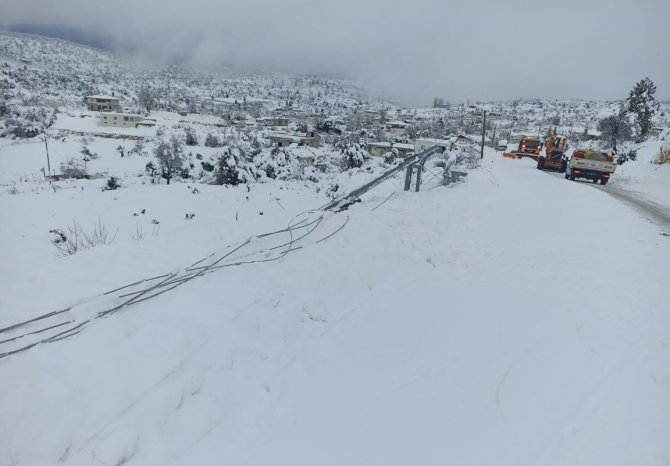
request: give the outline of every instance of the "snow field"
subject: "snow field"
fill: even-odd
[[[10,452],[7,464],[115,464],[124,459],[129,464],[433,464],[664,464],[669,430],[667,296],[661,284],[669,280],[670,245],[659,229],[597,189],[537,171],[528,161],[498,159],[488,152],[482,169],[470,173],[467,183],[415,193],[398,191],[385,204],[371,211],[402,184],[399,178],[383,184],[339,216],[351,217],[345,228],[321,244],[310,244],[278,261],[228,268],[205,276],[141,305],[97,322],[73,338],[34,349],[0,363],[0,398],[3,408],[1,450]],[[69,304],[145,276],[173,270],[246,237],[284,227],[294,215],[327,202],[324,196],[304,187],[253,185],[248,202],[246,188],[199,187],[195,196],[182,184],[168,186],[136,186],[112,192],[77,190],[0,197],[4,213],[26,205],[10,219],[12,234],[3,239],[19,277],[2,292],[24,308],[14,318],[51,304]],[[137,242],[127,237],[64,259],[48,255],[42,231],[74,210],[83,226],[105,213],[107,224],[132,227],[140,206],[148,211],[139,221],[160,218],[160,235]],[[182,210],[196,212],[195,220],[184,221]],[[39,283],[23,289],[28,273]],[[341,186],[363,184],[347,176]],[[235,223],[234,211],[245,215]]]

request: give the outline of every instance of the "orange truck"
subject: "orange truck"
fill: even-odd
[[[529,137],[525,137],[519,142],[518,152],[529,154],[534,154],[539,155],[541,151],[542,146],[542,142],[539,138]]]
[[[504,152],[503,155],[504,157],[513,158],[519,159],[523,157],[529,157],[537,160],[541,152],[542,147],[542,143],[539,138],[529,137],[523,137],[519,143],[517,151]]]
[[[568,148],[567,138],[564,136],[553,135],[546,141],[546,151],[544,156],[537,157],[537,168],[540,170],[554,170],[562,173],[566,171],[567,167],[567,161],[565,153]]]

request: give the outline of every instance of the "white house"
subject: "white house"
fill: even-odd
[[[99,116],[99,124],[102,126],[109,126],[118,127],[135,128],[145,120],[143,116],[135,114],[131,114],[107,112],[102,112]]]
[[[93,95],[91,96],[86,96],[86,104],[88,109],[92,111],[106,112],[118,112],[122,111],[119,98],[113,96],[99,95]]]

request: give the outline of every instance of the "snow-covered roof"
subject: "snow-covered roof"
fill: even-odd
[[[416,139],[415,143],[422,143],[420,142],[431,143],[437,145],[446,145],[450,144],[450,141],[445,139],[422,138],[421,138],[420,139]]]
[[[119,98],[114,96],[102,95],[92,95],[90,96],[86,96],[87,99],[108,100],[119,100]]]
[[[410,144],[398,143],[392,144],[388,142],[371,142],[367,144],[370,146],[382,148],[391,148],[391,147],[404,150],[414,150],[414,145]]]
[[[101,112],[99,113],[100,117],[107,116],[114,116],[133,117],[137,117],[144,118],[142,115],[136,114],[125,113],[109,112]]]
[[[234,103],[240,104],[244,104],[245,100],[244,98],[232,98],[234,97],[223,98],[222,97],[211,99],[215,102],[219,103],[236,104]],[[271,101],[267,99],[255,98],[250,97],[246,99],[246,103],[266,103]]]

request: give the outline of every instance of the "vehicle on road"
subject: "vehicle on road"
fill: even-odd
[[[508,141],[505,139],[501,139],[503,140],[498,141],[497,148],[497,150],[504,151],[508,150],[507,149]]]
[[[546,141],[546,149],[545,156],[540,156],[537,160],[537,168],[540,170],[554,170],[562,173],[566,171],[567,167],[567,161],[565,153],[568,148],[567,137],[557,135],[553,135]]]
[[[539,138],[531,137],[525,137],[519,142],[518,152],[529,154],[534,154],[539,155],[541,151],[542,147],[542,142]]]
[[[596,183],[600,182],[601,186],[607,184],[611,176],[615,172],[616,166],[613,157],[604,152],[588,150],[582,151],[574,151],[568,162],[565,174],[565,178],[573,181],[578,178],[584,178],[589,179]]]
[[[518,150],[509,152],[504,152],[503,157],[519,159],[527,157],[537,160],[540,155],[542,147],[542,142],[539,138],[531,137],[523,137],[520,141],[518,146]]]

